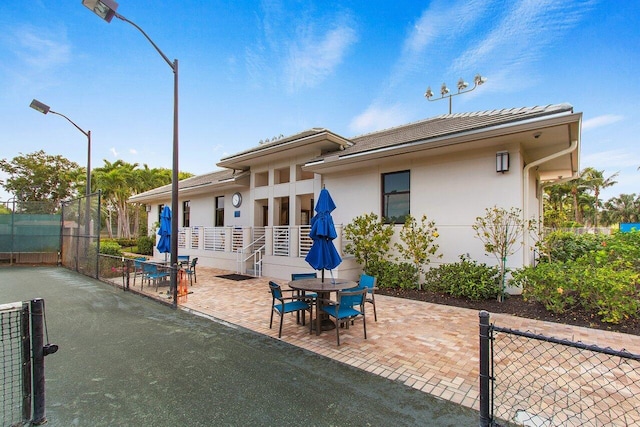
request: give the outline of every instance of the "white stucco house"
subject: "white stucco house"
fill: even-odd
[[[333,218],[339,233],[355,217],[373,212],[380,217],[396,217],[409,213],[417,219],[424,214],[438,226],[439,262],[456,262],[463,253],[479,261],[494,265],[496,260],[486,255],[472,228],[476,218],[493,206],[522,209],[525,218],[540,218],[543,186],[576,178],[579,170],[580,137],[582,113],[576,113],[569,103],[545,106],[442,115],[396,127],[350,138],[344,137],[324,128],[313,128],[297,134],[263,142],[252,148],[221,159],[217,165],[221,170],[183,180],[179,184],[179,253],[199,258],[199,264],[287,280],[292,272],[312,271],[304,258],[311,244],[308,234],[315,199],[324,185],[337,205]],[[145,204],[149,213],[149,230],[158,220],[160,208],[171,201],[171,189],[168,185],[132,197],[129,201]],[[525,238],[522,249],[508,260],[509,267],[528,265],[533,259],[532,242]],[[336,277],[357,278],[362,268],[344,253],[343,262],[333,273]],[[340,235],[334,243],[341,253],[345,243]]]

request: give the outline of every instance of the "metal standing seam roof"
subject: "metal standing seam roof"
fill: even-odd
[[[341,156],[389,147],[405,143],[457,134],[462,132],[497,126],[560,113],[571,113],[573,109],[572,105],[564,103],[551,105],[464,113],[446,114],[399,126],[350,138],[355,144],[340,152]]]

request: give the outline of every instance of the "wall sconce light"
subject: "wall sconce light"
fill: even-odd
[[[508,171],[509,171],[509,152],[507,151],[496,152],[496,172],[499,173],[504,173]]]
[[[149,213],[151,210],[151,205],[147,204],[145,208],[146,208],[146,212]]]

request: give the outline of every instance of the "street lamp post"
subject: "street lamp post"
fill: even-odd
[[[178,61],[176,58],[172,63],[168,58],[158,47],[148,35],[137,25],[116,12],[118,5],[114,0],[82,0],[82,4],[108,23],[115,17],[130,24],[140,31],[170,67],[174,75],[174,103],[173,126],[173,160],[172,164],[171,229],[170,248],[171,280],[170,284],[173,292],[173,305],[177,306],[177,296],[178,292],[177,281],[177,263],[178,241],[178,169],[179,165],[178,158],[179,149],[178,128]]]
[[[86,184],[86,196],[89,197],[91,193],[91,131],[85,131],[65,115],[51,110],[49,106],[35,99],[33,99],[30,105],[31,108],[44,114],[50,113],[53,114],[58,115],[64,118],[68,121],[87,137],[88,142],[87,147],[87,161]]]
[[[436,101],[448,98],[449,102],[449,114],[453,113],[452,112],[452,97],[455,96],[473,91],[477,87],[485,83],[487,79],[478,74],[474,77],[474,85],[471,89],[465,90],[469,84],[460,78],[457,84],[458,93],[451,94],[449,89],[446,85],[446,83],[442,84],[440,92],[441,94],[441,98],[431,99],[434,95],[432,91],[430,85],[427,89],[424,96],[426,97],[428,101]]]

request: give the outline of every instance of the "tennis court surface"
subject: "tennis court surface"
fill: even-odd
[[[0,271],[0,304],[37,298],[44,298],[49,340],[61,347],[57,353],[46,357],[46,416],[51,426],[89,425],[96,426],[215,426],[219,425],[266,426],[388,426],[469,426],[478,424],[476,411],[434,397],[391,380],[354,368],[281,341],[232,325],[218,323],[180,310],[176,310],[135,294],[126,292],[62,268],[2,267]]]

